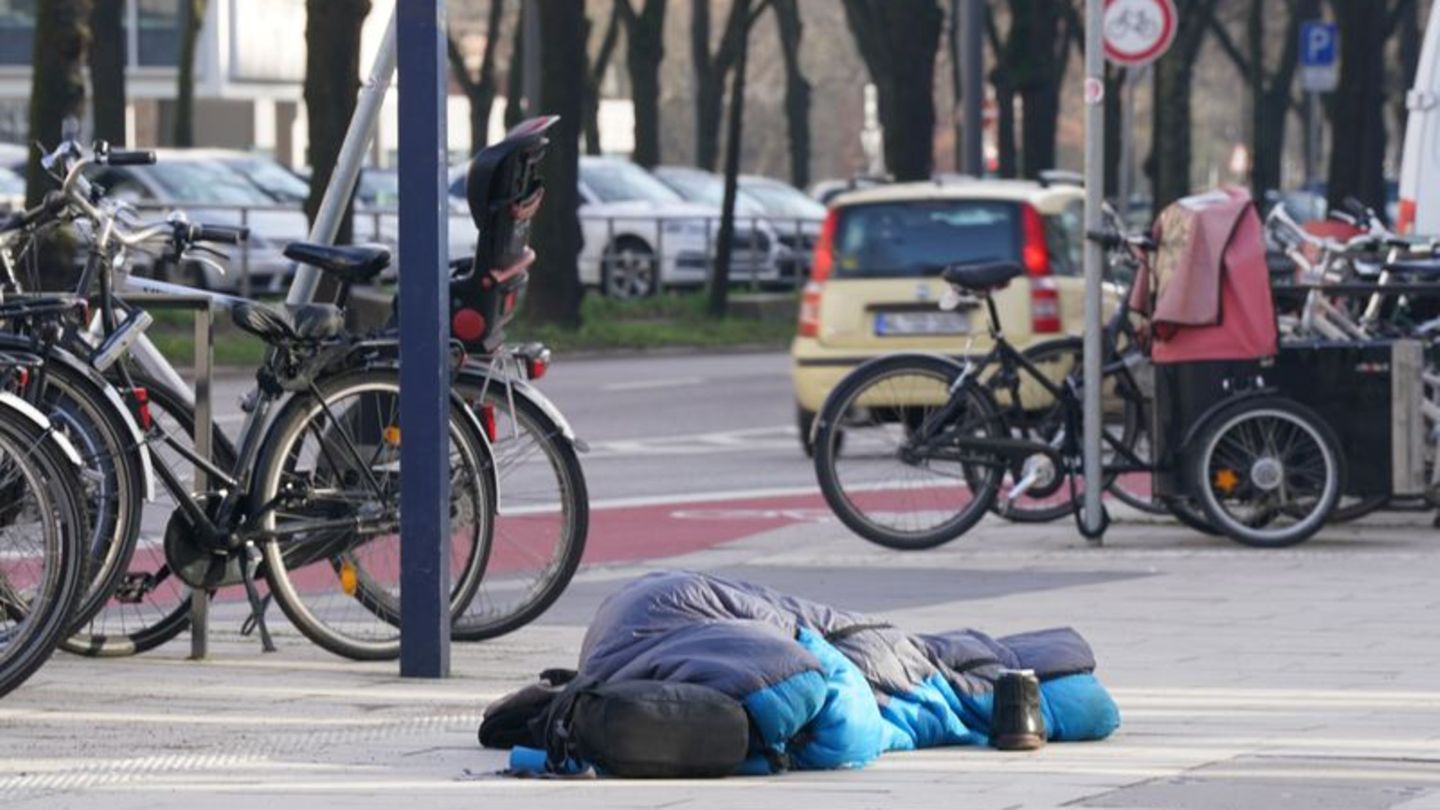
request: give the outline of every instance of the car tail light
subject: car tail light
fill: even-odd
[[[820,329],[820,312],[824,283],[832,271],[834,262],[834,237],[838,222],[838,211],[832,209],[827,215],[814,249],[810,277],[802,292],[797,329],[798,335],[802,337],[817,337]]]
[[[1051,273],[1051,263],[1044,222],[1038,211],[1032,205],[1022,204],[1021,209],[1023,240],[1021,251],[1022,264],[1031,282],[1030,304],[1032,323],[1032,332],[1036,334],[1057,333],[1062,329],[1058,291]]]
[[[1400,235],[1407,235],[1414,232],[1417,205],[1413,199],[1400,199],[1396,231]]]

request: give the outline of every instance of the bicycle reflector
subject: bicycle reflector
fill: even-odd
[[[149,431],[153,425],[153,418],[149,406],[149,398],[148,389],[141,387],[133,387],[130,392],[130,396],[134,409],[136,418],[142,430]]]

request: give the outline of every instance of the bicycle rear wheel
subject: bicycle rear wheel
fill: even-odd
[[[535,620],[557,600],[574,576],[583,556],[588,528],[588,492],[576,451],[557,423],[522,389],[507,390],[502,378],[492,378],[487,388],[485,372],[465,371],[456,389],[472,409],[478,408],[494,425],[494,448],[499,484],[499,507],[486,572],[475,595],[452,630],[455,640],[476,641],[505,635]]]
[[[46,428],[13,410],[9,404],[0,403],[0,518],[0,697],[26,681],[49,657],[71,621],[73,611],[85,588],[84,563],[87,527],[81,503],[74,495],[81,490],[73,463],[60,454]]]
[[[317,395],[302,395],[290,400],[272,424],[253,487],[252,503],[272,505],[259,521],[261,532],[274,535],[263,542],[266,575],[273,595],[292,624],[318,645],[339,655],[364,661],[399,657],[400,575],[398,520],[400,472],[399,374],[391,369],[366,369],[342,374],[317,382]],[[461,401],[452,397],[450,428],[450,566],[452,619],[460,616],[478,588],[490,547],[496,498],[490,446]],[[320,526],[325,521],[354,523],[344,528]]]
[[[1000,438],[1006,435],[989,397],[982,387],[969,382],[955,392],[954,415],[944,424],[936,424],[952,397],[951,388],[963,370],[958,364],[931,355],[899,355],[872,360],[856,369],[832,391],[818,417],[815,464],[820,487],[831,508],[846,526],[868,540],[898,550],[928,549],[957,538],[981,519],[996,497],[1004,471],[1000,459],[960,447],[964,438]],[[945,442],[924,442],[922,436],[946,435]]]

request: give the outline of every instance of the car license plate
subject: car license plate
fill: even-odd
[[[919,312],[878,312],[875,317],[875,335],[880,336],[939,335],[969,334],[969,321],[966,313],[953,311],[923,311]]]

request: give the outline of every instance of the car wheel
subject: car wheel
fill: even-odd
[[[651,296],[658,287],[658,263],[652,249],[641,240],[630,237],[622,237],[615,242],[602,260],[602,289],[607,297],[618,299],[637,299]]]

